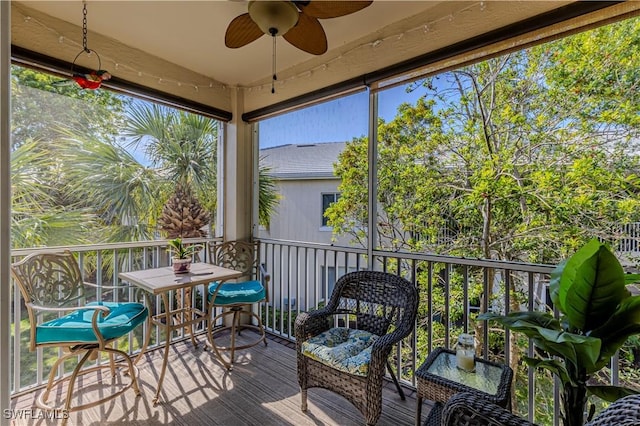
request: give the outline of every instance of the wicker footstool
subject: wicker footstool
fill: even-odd
[[[444,404],[455,394],[459,392],[470,392],[475,393],[490,402],[505,408],[510,408],[510,389],[513,373],[509,366],[495,363],[476,358],[476,368],[474,372],[467,372],[457,368],[455,352],[444,348],[436,348],[416,371],[417,387],[416,417],[415,422],[416,426],[420,426],[423,399],[427,399]],[[440,414],[435,412],[431,416],[426,423],[433,424],[433,418]],[[436,404],[432,410],[441,411],[441,404]]]

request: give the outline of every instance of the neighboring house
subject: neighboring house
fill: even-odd
[[[338,156],[346,146],[346,142],[332,142],[311,144],[290,144],[260,150],[261,165],[271,168],[269,174],[275,178],[276,189],[281,198],[268,226],[259,230],[259,238],[266,238],[317,243],[333,244],[337,246],[350,246],[348,236],[335,238],[323,214],[327,207],[339,197],[339,189],[340,179],[334,175],[334,165],[338,160]],[[289,271],[281,276],[273,276],[280,271],[270,271],[275,282],[279,282],[271,301],[278,307],[289,305],[293,308],[298,308],[297,301],[303,310],[330,294],[336,281],[335,258],[319,259],[317,271],[314,277],[306,276],[305,279],[313,279],[317,284],[313,295],[296,295],[298,271]],[[345,266],[338,266],[337,277],[345,274]],[[269,255],[280,256],[280,252]]]
[[[331,243],[342,246],[349,246],[349,239],[345,237],[332,240],[332,228],[328,226],[324,213],[327,207],[339,197],[338,186],[341,180],[334,175],[334,165],[338,160],[338,156],[346,146],[346,142],[333,142],[329,143],[305,144],[290,144],[260,150],[261,164],[271,169],[269,175],[275,177],[276,189],[281,198],[268,226],[260,229],[259,237],[318,243]]]

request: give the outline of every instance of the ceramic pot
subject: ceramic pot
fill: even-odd
[[[173,270],[175,274],[181,274],[188,273],[190,270],[190,266],[192,262],[192,258],[185,259],[173,258],[172,262]]]

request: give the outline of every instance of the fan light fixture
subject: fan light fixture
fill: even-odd
[[[248,14],[262,32],[271,35],[273,39],[272,82],[272,87],[271,92],[275,93],[274,83],[277,79],[276,72],[276,36],[281,36],[285,34],[297,24],[299,15],[297,7],[291,1],[257,1],[253,0],[249,2],[248,10]]]
[[[251,18],[265,34],[273,36],[281,36],[288,32],[298,21],[299,12],[294,4],[289,1],[250,1],[248,8],[248,12]]]
[[[318,19],[326,19],[349,15],[367,7],[372,4],[374,0],[335,1],[313,0],[291,0],[287,1],[279,0],[250,0],[248,6],[248,12],[234,18],[230,23],[225,33],[225,45],[230,48],[238,48],[246,45],[256,40],[265,34],[272,36],[273,50],[272,68],[273,74],[271,93],[275,93],[274,83],[277,79],[276,72],[276,40],[280,35],[293,46],[313,55],[323,55],[327,50],[327,37]]]

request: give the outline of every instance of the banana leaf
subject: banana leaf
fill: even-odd
[[[536,368],[543,368],[548,370],[558,377],[562,383],[569,383],[573,386],[577,386],[577,384],[569,374],[563,364],[559,360],[555,359],[542,359],[527,357],[522,357],[526,363],[530,366]]]
[[[603,326],[593,331],[590,336],[601,339],[602,345],[600,359],[596,367],[601,368],[608,364],[610,359],[625,342],[631,336],[640,333],[640,296],[633,296],[624,300],[620,305],[616,311]]]
[[[599,397],[604,400],[610,402],[614,402],[620,398],[631,395],[636,394],[640,394],[638,391],[631,389],[622,387],[614,386],[599,385],[597,386],[587,386],[587,390],[592,394]]]
[[[613,315],[621,301],[629,295],[626,285],[624,270],[615,256],[606,245],[593,238],[565,262],[560,263],[552,274],[550,282],[550,289],[552,300],[564,314],[572,331],[580,331],[586,333],[603,325],[609,317]]]
[[[505,316],[489,313],[481,314],[478,318],[484,320],[493,320],[514,331],[520,332],[531,338],[538,347],[551,355],[558,356],[573,364],[577,370],[582,369],[593,372],[600,356],[601,340],[598,338],[570,333],[562,329],[558,320],[546,313],[534,311],[535,312],[515,312]]]

